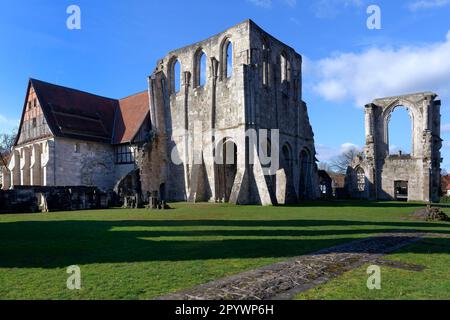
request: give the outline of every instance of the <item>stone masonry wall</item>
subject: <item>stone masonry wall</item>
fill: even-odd
[[[141,173],[144,193],[159,191],[163,186],[165,195],[172,201],[222,201],[222,188],[230,189],[230,201],[241,203],[275,204],[277,183],[275,171],[272,177],[264,176],[262,164],[249,165],[247,159],[251,147],[246,142],[245,132],[249,129],[280,129],[280,151],[284,146],[289,159],[283,159],[286,168],[282,168],[288,177],[279,182],[290,186],[285,190],[299,199],[301,194],[314,199],[318,194],[317,173],[313,134],[308,118],[306,104],[302,101],[301,86],[301,57],[291,48],[272,37],[250,21],[246,21],[204,41],[171,52],[159,62],[149,81],[152,126],[156,137],[142,153]],[[214,162],[217,147],[223,140],[236,145],[237,165],[234,182],[229,171],[223,175]],[[203,53],[206,57],[206,82],[200,86],[200,58]],[[227,62],[227,47],[230,42],[232,46],[232,62]],[[177,61],[180,65],[181,73],[175,74],[174,67]],[[180,91],[175,90],[175,80],[180,77]],[[180,160],[175,162],[171,159],[174,154]],[[199,157],[201,165],[194,161],[194,157]],[[229,76],[228,68],[232,68],[233,75]]]

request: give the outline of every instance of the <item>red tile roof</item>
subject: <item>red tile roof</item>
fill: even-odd
[[[54,136],[72,138],[82,140],[116,144],[131,142],[145,120],[149,113],[149,101],[147,92],[143,92],[120,100],[108,98],[77,90],[49,83],[34,79],[30,79],[30,84],[34,89],[48,124]]]
[[[119,108],[115,119],[113,144],[119,144],[131,142],[138,132],[149,113],[149,101],[148,90],[128,97],[123,99],[119,100]]]
[[[52,132],[56,136],[60,136],[84,140],[91,140],[101,142],[110,143],[113,130],[113,123],[118,101],[113,99],[99,96],[73,89],[56,85],[33,79],[31,79],[31,83],[37,95],[42,109]]]

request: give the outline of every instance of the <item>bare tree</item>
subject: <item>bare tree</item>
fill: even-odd
[[[318,167],[319,170],[323,170],[324,171],[329,172],[333,171],[330,165],[330,163],[326,162],[319,162]]]
[[[6,133],[0,134],[0,166],[5,166],[6,168],[8,164],[7,161],[8,158],[14,145],[17,135],[17,129],[15,129],[10,133]]]
[[[361,152],[356,148],[350,148],[350,149],[344,152],[339,156],[336,157],[331,161],[330,166],[333,170],[334,172],[342,174],[346,174],[349,167],[354,159]]]

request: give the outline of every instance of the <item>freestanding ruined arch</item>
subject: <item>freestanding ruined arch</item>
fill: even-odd
[[[366,147],[363,154],[355,158],[349,170],[349,192],[354,197],[361,197],[362,191],[368,199],[389,200],[428,201],[439,201],[440,171],[442,139],[440,137],[441,118],[440,113],[441,102],[433,92],[421,93],[378,99],[365,106]],[[411,154],[404,154],[390,155],[389,148],[389,121],[394,110],[399,107],[405,107],[409,112],[412,123],[412,147]],[[359,189],[356,169],[365,171],[367,185],[364,191]]]

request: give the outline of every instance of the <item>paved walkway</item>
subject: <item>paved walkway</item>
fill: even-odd
[[[383,234],[379,236],[356,241],[292,259],[256,270],[247,272],[209,283],[181,292],[159,298],[159,300],[284,300],[291,299],[300,293],[327,282],[345,272],[361,266],[367,263],[371,263],[416,271],[424,269],[420,266],[393,263],[380,258],[384,255],[396,251],[427,236],[440,237],[449,237],[449,235],[416,233],[394,233],[392,234]]]

